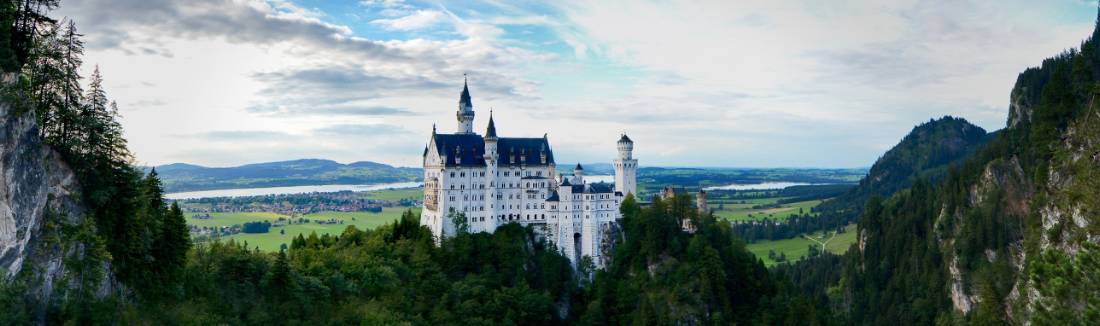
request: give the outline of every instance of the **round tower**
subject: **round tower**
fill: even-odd
[[[573,173],[573,177],[571,181],[574,184],[578,185],[582,185],[583,183],[583,167],[578,163],[575,167]]]
[[[632,158],[633,142],[626,134],[623,134],[617,143],[618,156],[613,163],[615,170],[615,191],[622,193],[624,197],[628,194],[635,194],[636,190],[636,178],[637,160]]]

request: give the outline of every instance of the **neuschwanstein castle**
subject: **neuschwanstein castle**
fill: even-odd
[[[604,237],[621,218],[619,206],[626,195],[635,193],[637,160],[632,157],[633,143],[625,134],[617,141],[618,155],[614,162],[615,184],[585,182],[582,165],[577,164],[571,176],[559,176],[551,147],[547,136],[532,138],[498,137],[491,112],[484,135],[475,134],[473,127],[475,113],[468,88],[465,84],[458,103],[456,134],[433,132],[423,155],[424,183],[424,206],[421,217],[421,224],[429,227],[435,236],[441,238],[453,235],[457,232],[453,217],[464,215],[469,232],[493,232],[497,227],[506,223],[529,225],[552,242],[575,264],[588,255],[597,266],[601,266],[604,253]]]

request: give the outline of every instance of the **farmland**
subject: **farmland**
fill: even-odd
[[[282,244],[289,244],[293,238],[300,234],[307,236],[314,232],[318,235],[328,234],[337,235],[341,233],[349,226],[354,226],[360,229],[371,229],[392,222],[400,217],[405,210],[411,209],[413,213],[419,215],[419,208],[391,207],[385,207],[381,213],[363,212],[323,212],[303,215],[293,220],[303,219],[307,222],[290,224],[282,223],[275,223],[281,218],[290,219],[286,216],[273,213],[258,213],[254,212],[240,213],[211,213],[209,219],[194,219],[195,214],[187,214],[187,223],[198,226],[215,227],[239,225],[247,222],[266,221],[273,223],[269,233],[248,234],[242,233],[220,237],[220,241],[231,239],[241,242],[247,242],[249,247],[254,247],[264,251],[274,251],[279,249]],[[316,221],[326,221],[335,219],[337,224],[321,224]]]
[[[842,254],[857,240],[856,226],[852,224],[844,228],[844,233],[838,233],[830,231],[812,233],[790,239],[771,241],[764,240],[747,245],[748,250],[764,261],[765,265],[770,266],[780,263],[777,259],[780,255],[784,256],[786,261],[796,261],[806,256],[810,251],[810,245],[819,248],[824,244],[824,249],[835,254]],[[769,255],[771,251],[775,255]]]

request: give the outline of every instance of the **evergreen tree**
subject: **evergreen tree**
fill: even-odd
[[[156,245],[159,255],[156,259],[158,263],[162,265],[162,269],[166,271],[166,275],[169,281],[175,281],[179,273],[186,261],[187,253],[191,247],[190,234],[182,211],[177,203],[173,202],[167,214],[163,214],[163,218],[160,224],[161,228],[159,234],[160,238]]]

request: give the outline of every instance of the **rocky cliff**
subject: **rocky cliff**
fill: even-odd
[[[67,295],[69,289],[78,288],[88,269],[93,269],[97,279],[94,292],[101,297],[112,291],[113,283],[109,266],[105,261],[98,261],[89,266],[77,264],[87,261],[84,254],[89,245],[81,242],[77,233],[94,229],[94,223],[86,216],[81,202],[80,187],[75,174],[64,162],[57,153],[41,142],[33,115],[29,113],[18,114],[5,100],[0,100],[0,268],[3,281],[8,284],[17,282],[26,287],[28,299],[45,307],[53,295]]]

